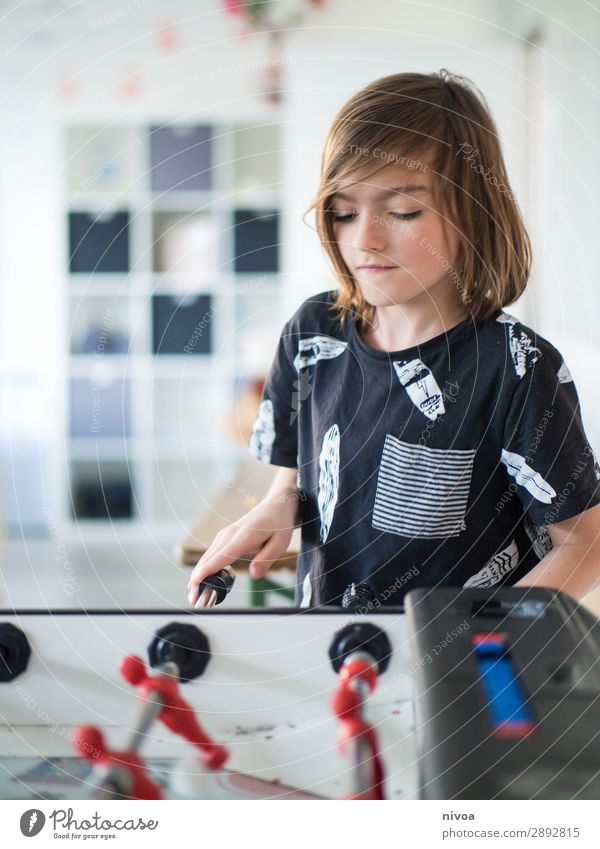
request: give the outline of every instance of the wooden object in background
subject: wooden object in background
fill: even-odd
[[[276,472],[276,468],[251,459],[239,467],[236,477],[218,495],[209,509],[198,520],[184,539],[176,546],[175,553],[181,565],[195,566],[214,539],[219,530],[241,517],[260,501],[267,492]],[[293,533],[288,550],[274,563],[270,570],[286,568],[295,569],[297,556],[300,546],[300,529],[296,528]],[[252,558],[250,555],[236,561],[232,564],[234,568],[247,569]]]

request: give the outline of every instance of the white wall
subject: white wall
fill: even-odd
[[[600,262],[600,169],[598,165],[600,134],[600,16],[597,10],[585,3],[564,4],[554,3],[549,11],[555,20],[548,24],[542,61],[544,93],[543,98],[543,146],[540,151],[541,205],[540,229],[544,237],[537,256],[538,269],[535,291],[535,324],[564,354],[578,387],[586,426],[596,450],[600,444],[600,404],[597,387],[597,373],[600,362],[600,288],[598,277]]]

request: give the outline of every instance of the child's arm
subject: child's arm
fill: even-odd
[[[520,586],[545,586],[563,591],[578,599],[583,598],[600,579],[600,465],[586,435],[576,386],[561,353],[550,342],[537,335],[533,344],[533,330],[507,324],[511,346],[524,344],[534,356],[529,363],[520,363],[525,372],[520,376],[507,408],[503,439],[502,462],[506,467],[512,490],[518,495],[529,521],[536,528],[545,528],[554,546],[534,567],[516,583]]]
[[[582,599],[600,582],[600,505],[596,505],[580,514],[566,520],[547,525],[547,529],[554,547],[524,578],[517,582],[516,586],[538,586],[554,588],[567,593],[578,600]]]
[[[216,573],[224,566],[245,555],[255,554],[249,568],[251,577],[258,578],[265,574],[274,561],[287,550],[294,529],[299,523],[299,492],[297,488],[297,468],[280,467],[265,497],[243,517],[222,529],[194,568],[188,583],[188,600],[192,605],[197,601],[199,584],[207,577]]]

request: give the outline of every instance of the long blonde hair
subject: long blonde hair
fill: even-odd
[[[510,188],[496,127],[483,94],[469,79],[442,70],[429,74],[408,72],[391,75],[376,80],[356,93],[339,111],[329,127],[321,158],[320,186],[305,215],[315,208],[317,233],[330,259],[339,285],[333,307],[343,324],[348,311],[355,314],[359,326],[372,324],[376,309],[365,301],[338,249],[333,228],[332,196],[351,172],[367,167],[369,178],[394,163],[410,171],[432,169],[432,192],[436,208],[458,234],[458,252],[452,272],[464,304],[475,320],[482,320],[518,299],[525,289],[531,271],[531,245],[519,208]]]

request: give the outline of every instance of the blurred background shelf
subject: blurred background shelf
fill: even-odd
[[[237,396],[247,382],[255,380],[257,355],[262,369],[269,355],[264,329],[270,323],[274,337],[282,320],[280,237],[280,129],[275,121],[243,125],[221,121],[66,125],[63,136],[66,267],[66,473],[64,497],[66,533],[113,534],[125,525],[142,536],[155,526],[176,536],[206,509],[248,455],[234,425]]]

